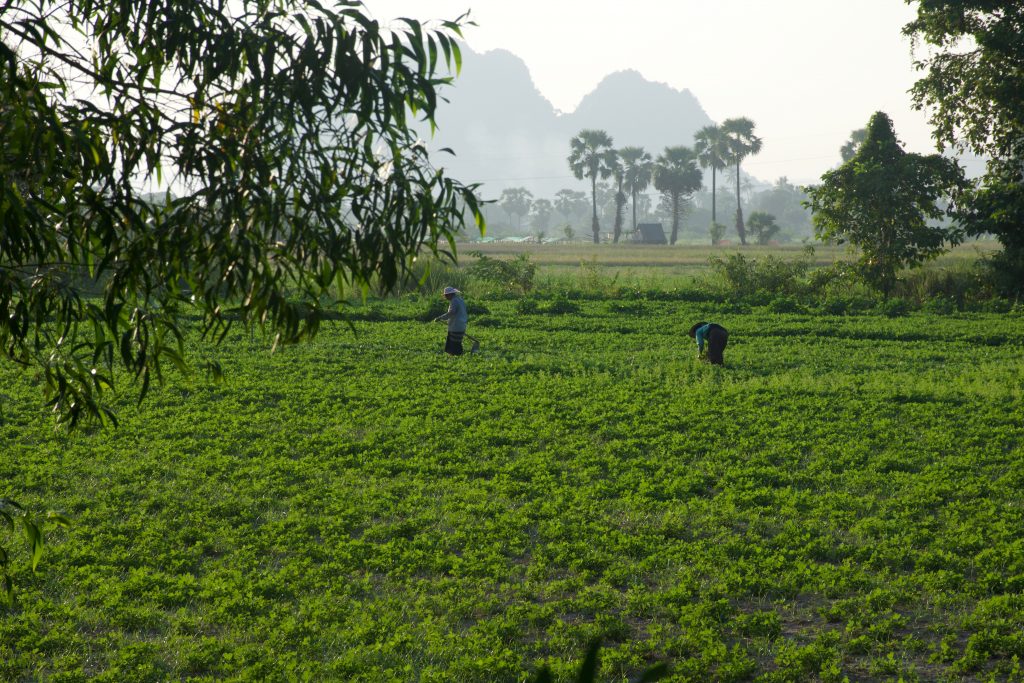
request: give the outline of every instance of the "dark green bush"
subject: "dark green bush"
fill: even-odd
[[[575,314],[580,312],[580,306],[573,302],[563,298],[559,298],[551,301],[548,305],[544,307],[543,312],[550,315]]]
[[[822,302],[820,309],[821,312],[828,315],[845,315],[849,312],[848,301],[843,299],[830,299]]]
[[[529,260],[529,255],[525,253],[519,254],[511,260],[504,260],[490,257],[478,252],[472,252],[470,255],[477,259],[464,271],[471,277],[503,287],[508,291],[523,293],[530,291],[533,287],[537,266]]]
[[[892,294],[923,305],[928,299],[941,298],[952,300],[958,310],[963,310],[969,301],[992,298],[995,294],[992,284],[988,281],[984,264],[978,263],[955,264],[951,266],[923,268],[909,271],[901,275],[894,288]]]
[[[1000,295],[1007,297],[1019,299],[1024,296],[1024,245],[1017,244],[1013,246],[1005,245],[1003,250],[997,253],[986,260],[984,265],[986,278]]]
[[[539,306],[537,301],[532,298],[521,298],[517,300],[515,307],[516,313],[526,315],[539,313]]]
[[[435,299],[429,299],[427,308],[423,312],[418,319],[422,321],[428,322],[445,313],[449,307],[445,299],[437,298]]]
[[[612,301],[607,304],[607,311],[614,314],[627,315],[640,315],[644,313],[645,309],[643,302],[639,301]]]
[[[829,288],[859,284],[858,274],[851,264],[844,262],[837,262],[827,266],[818,268],[810,271],[807,282],[808,288],[813,292],[822,292]]]
[[[956,312],[958,308],[956,300],[950,297],[932,297],[925,300],[921,309],[929,313],[947,315]]]
[[[732,293],[743,296],[750,296],[758,294],[776,295],[780,294],[797,295],[804,293],[807,289],[806,277],[812,265],[810,258],[814,250],[810,250],[805,258],[797,260],[785,260],[770,255],[762,259],[748,258],[742,254],[734,254],[724,257],[713,257],[708,261],[714,272],[723,279],[727,287]]]
[[[905,299],[897,297],[893,297],[879,303],[878,310],[881,314],[891,318],[905,316],[911,309],[910,303]]]
[[[831,315],[850,315],[867,311],[873,309],[876,305],[876,299],[855,293],[843,294],[830,291],[821,302],[819,309],[823,313]]]
[[[772,300],[768,305],[769,310],[776,313],[797,313],[804,312],[804,307],[792,297],[788,296],[781,296]]]

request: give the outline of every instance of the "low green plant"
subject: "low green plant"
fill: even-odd
[[[537,299],[527,297],[516,299],[515,308],[515,313],[522,315],[526,315],[538,313],[540,309]]]
[[[784,295],[775,298],[770,301],[768,305],[769,310],[776,313],[798,313],[804,311],[804,307],[793,297]]]
[[[12,556],[13,548],[9,543],[9,538],[20,533],[28,547],[30,568],[34,573],[37,569],[45,547],[44,533],[47,525],[68,527],[71,521],[65,515],[51,511],[42,519],[33,518],[18,502],[8,498],[0,498],[0,553],[0,590],[9,606],[14,600],[14,579],[12,574],[13,560]]]
[[[910,302],[900,297],[890,297],[878,303],[878,309],[881,314],[891,318],[904,316],[908,314],[912,307]]]
[[[581,310],[578,304],[563,297],[559,297],[554,299],[542,308],[542,312],[551,315],[559,315],[578,314]]]
[[[812,249],[805,258],[794,260],[786,260],[770,255],[763,258],[749,257],[739,253],[729,255],[725,257],[710,257],[709,263],[714,273],[720,277],[729,291],[736,295],[744,296],[757,295],[799,295],[807,290],[805,279],[812,266],[810,257],[813,253]]]
[[[448,311],[448,302],[441,298],[430,298],[425,309],[424,308],[418,317],[419,321],[430,322]]]
[[[367,302],[383,319],[327,322],[313,343],[270,353],[266,340],[232,329],[217,359],[230,370],[222,384],[175,372],[140,406],[126,396],[120,430],[59,433],[32,407],[33,376],[0,368],[6,418],[0,430],[0,480],[28,511],[58,504],[77,520],[70,532],[47,535],[46,571],[30,575],[22,536],[12,536],[18,601],[0,617],[0,679],[524,681],[546,666],[556,680],[575,681],[588,643],[603,641],[598,680],[636,680],[653,662],[665,662],[675,680],[780,681],[892,678],[1013,680],[1021,632],[1024,523],[1020,503],[1023,311],[887,317],[875,304],[840,317],[823,314],[795,295],[771,295],[762,307],[719,294],[669,290],[567,298],[577,314],[519,315],[529,300],[542,309],[560,297],[480,295],[467,296],[490,311],[469,324],[488,322],[479,353],[452,359],[438,352],[442,326],[416,323],[427,307],[440,314],[445,303],[436,293]],[[730,330],[725,371],[694,362],[690,323],[716,319]],[[797,313],[772,312],[770,301],[787,296],[807,308]],[[891,652],[900,673],[882,674]],[[201,330],[189,330],[185,346],[197,345]]]
[[[478,251],[470,254],[475,260],[464,271],[471,277],[498,286],[511,293],[526,293],[533,289],[537,266],[530,259],[529,254],[525,253],[517,254],[513,259],[500,259],[488,256]]]
[[[956,300],[946,297],[936,296],[925,299],[921,309],[925,312],[938,315],[948,315],[956,312],[958,308]]]
[[[576,676],[571,679],[578,683],[593,683],[599,679],[600,663],[599,655],[601,647],[600,640],[596,640],[589,645],[581,662]],[[659,663],[645,669],[636,680],[639,683],[652,683],[659,680],[668,675],[669,667],[664,663]],[[529,679],[530,683],[552,683],[556,680],[549,666],[543,664],[534,675]]]

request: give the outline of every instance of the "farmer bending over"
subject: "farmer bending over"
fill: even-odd
[[[445,352],[451,355],[463,355],[463,349],[462,345],[466,330],[468,319],[467,308],[459,290],[453,287],[449,286],[444,288],[443,295],[449,302],[449,307],[447,312],[435,319],[438,320],[447,321],[448,325],[447,339],[445,345]]]
[[[728,341],[728,333],[725,328],[715,323],[699,322],[690,328],[688,335],[696,340],[699,359],[705,359],[712,364],[724,365],[723,353]],[[708,345],[705,357],[705,341]]]

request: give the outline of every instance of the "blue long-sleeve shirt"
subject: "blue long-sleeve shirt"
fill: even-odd
[[[709,333],[713,323],[709,323],[698,328],[695,332],[695,338],[699,353],[703,353],[705,341]]]
[[[468,324],[468,314],[466,305],[463,299],[459,295],[454,295],[449,302],[449,306],[448,311],[439,318],[448,322],[448,331],[453,332],[465,332]]]

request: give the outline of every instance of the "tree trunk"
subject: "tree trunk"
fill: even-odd
[[[615,208],[614,230],[613,243],[618,244],[621,235],[624,216],[622,212],[625,205],[626,199],[622,189],[621,183],[619,183],[617,192],[615,198]]]
[[[632,230],[634,234],[637,229],[637,208],[636,204],[637,200],[637,191],[634,189],[632,192]]]
[[[713,223],[717,223],[716,208],[716,170],[714,164],[712,164],[712,217]]]
[[[671,238],[670,245],[676,245],[679,223],[679,195],[673,195],[672,202],[673,209]]]
[[[592,178],[592,222],[593,244],[600,244],[600,230],[596,204],[596,174]]]
[[[737,195],[736,224],[736,229],[742,245],[746,246],[746,239],[741,206],[740,183],[740,166],[738,158],[737,160],[736,181],[737,185],[736,189]]]

